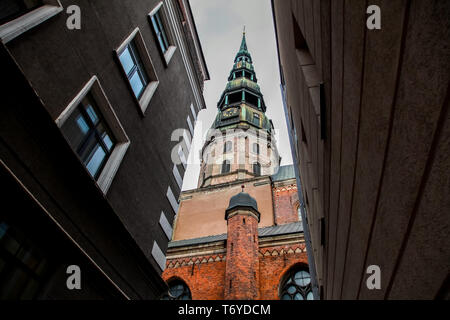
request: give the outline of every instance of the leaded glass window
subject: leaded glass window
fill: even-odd
[[[192,300],[191,293],[187,285],[183,282],[179,280],[174,281],[169,283],[169,288],[168,293],[165,294],[162,298],[162,300]]]
[[[281,287],[280,296],[281,300],[313,300],[313,296],[311,288],[311,278],[309,273],[304,269],[300,268],[296,268],[289,273],[287,278],[284,281]]]

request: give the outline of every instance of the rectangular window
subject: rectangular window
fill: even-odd
[[[108,100],[96,76],[93,76],[55,121],[60,128],[62,133],[89,173],[96,181],[101,190],[106,194],[129,146],[130,142]]]
[[[259,114],[255,113],[253,115],[253,122],[256,126],[260,126],[260,118]]]
[[[65,122],[61,128],[62,132],[68,140],[70,144],[80,157],[81,160],[93,177],[97,179],[100,173],[111,154],[116,142],[116,140],[108,126],[103,119],[91,94],[87,94]]]
[[[155,14],[151,16],[151,18],[152,24],[154,29],[161,49],[164,54],[168,49],[169,45],[166,32],[160,15],[160,10],[158,10]]]
[[[222,174],[230,172],[231,168],[231,165],[229,160],[224,160],[222,164],[222,168],[221,172]]]
[[[175,51],[176,47],[169,26],[169,20],[162,1],[149,13],[150,24],[151,23],[158,46],[164,58],[166,64],[167,66]]]
[[[146,72],[143,66],[138,52],[135,44],[132,40],[119,55],[119,58],[132,88],[133,92],[138,99],[141,97],[144,90],[148,83],[148,77]]]
[[[43,5],[44,4],[42,0],[0,0],[0,24],[2,24],[12,20],[33,10]]]
[[[143,116],[159,83],[156,73],[141,34],[137,27],[115,51],[117,59],[120,64],[134,97],[139,105]]]

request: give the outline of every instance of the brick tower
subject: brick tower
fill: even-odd
[[[228,259],[226,260],[224,298],[233,300],[240,299],[257,299],[259,295],[259,285],[258,236],[258,223],[260,219],[260,213],[258,212],[256,200],[246,193],[241,192],[231,198],[229,206],[226,211],[225,218],[227,221],[227,253]]]
[[[265,114],[267,108],[260,90],[244,33],[226,86],[217,105],[218,111],[201,152],[201,165],[197,189],[184,191],[180,195],[179,209],[174,223],[172,237],[167,252],[167,262],[163,277],[169,285],[169,291],[164,299],[285,299],[292,300],[311,299],[312,295],[303,234],[303,226],[297,211],[303,204],[299,203],[293,165],[279,167],[280,159],[274,137],[274,128],[272,122]]]

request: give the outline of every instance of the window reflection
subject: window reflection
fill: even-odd
[[[113,150],[116,141],[109,128],[102,118],[92,96],[89,93],[82,101],[78,107],[74,110],[62,127],[62,131],[64,135],[68,140],[71,146],[77,153],[91,175],[97,179],[102,169],[106,163]]]

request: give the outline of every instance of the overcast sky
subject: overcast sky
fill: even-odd
[[[272,119],[277,133],[278,150],[282,159],[282,165],[292,164],[292,160],[281,96],[277,52],[270,0],[190,0],[194,17],[211,79],[205,82],[204,97],[208,108],[199,113],[193,141],[193,146],[190,153],[188,166],[183,185],[183,190],[196,189],[200,167],[199,153],[204,141],[207,131],[211,126],[217,113],[217,103],[227,83],[227,78],[232,68],[235,56],[239,49],[242,38],[242,32],[245,24],[247,47],[252,57],[253,63],[260,87],[266,103],[268,117]]]

